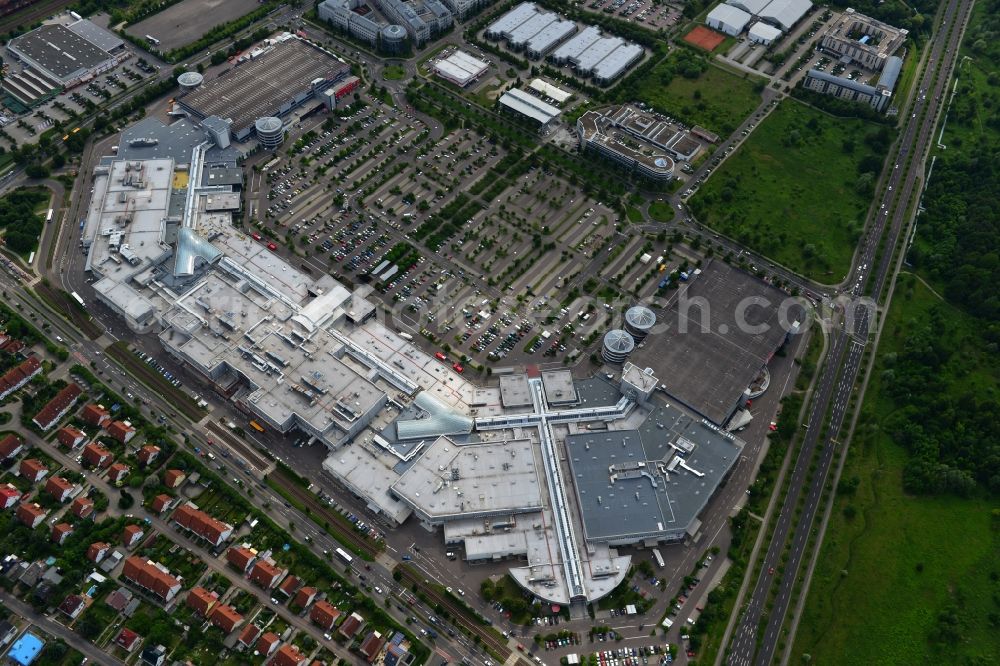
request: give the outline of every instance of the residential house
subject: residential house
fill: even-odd
[[[152,464],[158,457],[161,451],[161,448],[155,445],[144,445],[138,452],[137,457],[141,465],[146,466]]]
[[[74,530],[72,525],[68,523],[62,522],[53,526],[50,537],[52,542],[58,545],[63,545],[66,539],[72,534]]]
[[[261,631],[260,627],[255,624],[251,623],[246,625],[239,635],[237,642],[244,648],[248,648],[253,645],[260,635]]]
[[[33,529],[43,522],[47,513],[42,507],[35,503],[22,502],[18,507],[16,517],[25,525]]]
[[[128,475],[130,471],[130,467],[123,463],[113,463],[108,470],[108,480],[112,483],[117,484],[123,481]]]
[[[141,652],[140,658],[143,666],[161,666],[165,663],[167,651],[166,647],[162,645],[148,646]]]
[[[18,488],[9,483],[0,487],[0,509],[7,509],[15,505],[21,498],[22,494]]]
[[[168,469],[164,474],[164,484],[166,487],[171,489],[179,487],[184,481],[186,477],[185,473],[183,471],[176,469]]]
[[[128,653],[132,653],[137,648],[141,642],[141,637],[135,632],[127,628],[123,628],[115,639],[114,642],[117,646],[123,649]]]
[[[299,589],[294,599],[293,603],[300,608],[306,608],[314,601],[318,591],[315,587],[306,586]]]
[[[136,430],[132,427],[130,423],[116,420],[107,426],[107,433],[113,438],[122,443],[127,443],[136,435]]]
[[[48,474],[48,469],[43,463],[36,459],[32,458],[21,460],[19,467],[19,475],[32,483],[36,483],[42,480]]]
[[[272,589],[286,572],[285,570],[275,566],[274,561],[261,559],[256,562],[250,572],[249,579],[254,583],[265,589]]]
[[[160,494],[153,499],[150,506],[151,511],[156,514],[161,514],[170,508],[173,501],[171,496],[164,494]]]
[[[82,393],[82,389],[74,383],[70,383],[59,391],[33,418],[33,423],[45,432],[55,426],[77,401]]]
[[[210,622],[215,626],[219,628],[227,635],[233,632],[243,621],[243,616],[230,606],[226,605],[217,605],[211,612],[209,618]]]
[[[83,496],[78,496],[71,505],[70,510],[77,518],[83,519],[89,517],[94,512],[94,502],[90,498]]]
[[[194,504],[188,503],[178,508],[173,515],[173,520],[182,527],[216,547],[222,543],[232,534],[233,526],[218,520],[197,508]]]
[[[57,441],[63,446],[68,449],[72,449],[86,442],[87,436],[83,431],[71,426],[66,426],[59,429],[57,433]]]
[[[276,634],[272,632],[266,632],[258,640],[256,646],[256,651],[265,658],[271,655],[277,648],[280,643],[280,637]]]
[[[24,442],[17,434],[9,433],[0,440],[0,462],[18,456],[24,449]]]
[[[131,524],[124,527],[122,535],[122,543],[126,548],[130,548],[137,544],[144,537],[144,530],[137,525]]]
[[[57,502],[64,502],[68,500],[72,494],[76,486],[65,478],[58,476],[53,476],[48,479],[45,486],[45,491],[49,493]]]
[[[286,643],[276,652],[274,658],[270,661],[271,666],[304,666],[307,662],[307,657],[300,652],[293,644]]]
[[[373,663],[381,651],[384,644],[384,640],[379,632],[372,631],[364,639],[358,649],[361,654],[369,663]]]
[[[82,454],[82,461],[87,465],[96,468],[106,468],[110,466],[113,460],[113,456],[111,452],[98,444],[91,441],[84,448]]]
[[[69,594],[58,607],[60,611],[74,621],[83,611],[87,606],[85,599],[81,595]]]
[[[288,575],[282,581],[278,588],[287,598],[291,599],[301,585],[300,579],[293,575]]]
[[[349,640],[353,638],[361,630],[365,624],[364,618],[356,612],[354,612],[342,623],[338,631],[345,638]]]
[[[126,579],[156,596],[165,602],[171,601],[181,589],[181,584],[179,580],[170,574],[168,570],[162,565],[137,556],[130,556],[125,561],[122,576]]]
[[[212,609],[216,604],[218,600],[217,594],[199,586],[191,589],[187,596],[186,601],[187,606],[203,617],[207,618]]]
[[[9,370],[0,377],[0,400],[2,400],[23,386],[42,370],[41,364],[36,357],[32,356],[24,360],[17,366]]]
[[[248,548],[241,546],[228,548],[227,555],[227,560],[229,564],[233,566],[242,573],[246,573],[255,557],[256,553]]]
[[[111,608],[120,613],[126,608],[133,598],[132,592],[127,587],[119,587],[118,589],[112,592],[106,597],[105,602]]]
[[[87,559],[95,563],[100,563],[108,553],[111,547],[110,544],[103,542],[93,542],[88,548],[86,555]]]
[[[111,420],[110,413],[101,406],[94,403],[90,403],[84,407],[80,414],[81,419],[90,425],[102,428],[106,426]]]
[[[335,626],[337,621],[342,614],[342,612],[325,600],[320,600],[315,603],[310,612],[310,618],[312,622],[326,631],[330,631]]]

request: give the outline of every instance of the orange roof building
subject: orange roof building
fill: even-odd
[[[144,535],[144,530],[137,525],[132,524],[130,525],[126,525],[122,534],[122,543],[126,548],[130,548],[138,543]]]
[[[342,612],[325,600],[320,600],[315,603],[310,612],[310,618],[313,623],[327,631],[331,630],[335,626],[337,621],[342,614]]]
[[[276,634],[272,632],[266,632],[257,640],[256,649],[265,658],[271,655],[277,648],[280,642],[280,637]]]
[[[122,443],[127,443],[136,435],[136,430],[128,423],[121,421],[114,421],[106,428],[109,435],[113,438]]]
[[[156,596],[165,602],[171,601],[181,589],[181,584],[179,580],[170,574],[164,566],[137,556],[126,557],[122,576],[126,579]]]
[[[65,426],[57,431],[57,439],[60,444],[68,449],[72,449],[80,445],[86,441],[87,436],[83,431],[71,426]]]
[[[227,554],[227,561],[242,573],[246,573],[256,555],[252,550],[242,546],[235,546],[228,549]]]
[[[16,517],[25,525],[33,529],[43,522],[47,513],[40,505],[33,503],[23,502],[18,506]]]
[[[8,483],[0,487],[0,509],[7,509],[13,507],[21,499],[22,494],[18,488],[11,484]]]
[[[73,502],[70,509],[74,516],[83,519],[88,517],[94,512],[94,502],[87,497],[79,496]]]
[[[103,427],[111,421],[110,413],[101,406],[92,403],[85,406],[81,411],[80,416],[83,421],[90,425],[98,427]]]
[[[305,586],[298,590],[293,601],[294,605],[304,609],[305,608],[314,601],[318,591],[315,587]]]
[[[17,366],[9,370],[0,377],[0,400],[2,400],[26,384],[33,377],[42,371],[42,366],[36,357],[33,356],[26,359]]]
[[[84,448],[82,454],[82,461],[89,466],[99,468],[106,468],[111,465],[113,458],[112,453],[103,447],[91,441]]]
[[[45,432],[55,426],[77,401],[82,393],[82,389],[74,383],[70,383],[59,391],[33,418],[33,423]]]
[[[254,583],[265,589],[272,589],[286,572],[272,562],[265,560],[258,560],[254,565],[250,572],[249,579]]]
[[[9,433],[0,440],[0,461],[6,460],[14,457],[20,454],[24,449],[24,442],[19,436],[13,433]]]
[[[218,546],[232,534],[233,526],[218,520],[197,508],[194,504],[188,503],[178,508],[173,515],[173,520],[182,527],[213,545]]]
[[[130,467],[123,463],[113,463],[108,470],[108,480],[113,483],[118,483],[124,480],[128,475],[130,471]]]
[[[37,459],[29,458],[21,461],[19,468],[19,475],[32,483],[36,483],[40,481],[47,475],[48,471],[47,467]]]
[[[279,649],[270,663],[273,666],[302,666],[307,663],[307,657],[300,652],[293,644],[286,643]]]
[[[150,506],[152,513],[161,514],[170,507],[173,499],[170,495],[160,494],[153,499]]]
[[[261,633],[260,627],[252,623],[248,623],[240,633],[238,639],[238,643],[244,647],[250,647],[257,640]]]
[[[143,465],[148,465],[153,463],[158,457],[161,451],[160,447],[153,445],[144,445],[139,451],[137,455],[139,462]]]
[[[209,619],[212,624],[221,629],[226,635],[235,630],[243,621],[243,616],[230,606],[226,605],[218,605],[210,614]]]
[[[182,484],[186,477],[185,473],[178,469],[168,469],[164,474],[164,485],[168,488],[176,488]]]
[[[200,586],[191,589],[186,598],[186,604],[198,614],[203,617],[207,618],[212,609],[216,604],[218,600],[218,594],[211,592]]]
[[[64,523],[59,523],[52,527],[50,540],[58,545],[63,545],[66,539],[72,534],[74,530],[71,524],[63,522]]]
[[[57,502],[64,502],[68,500],[75,488],[75,484],[60,476],[52,476],[47,481],[45,487],[45,491],[49,493]]]
[[[87,559],[95,563],[100,563],[107,555],[111,547],[110,545],[104,542],[93,542],[88,548],[86,555]]]

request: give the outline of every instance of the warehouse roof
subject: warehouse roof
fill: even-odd
[[[774,22],[784,29],[788,30],[810,11],[813,6],[811,0],[773,0],[761,11],[757,13],[760,17]]]
[[[112,32],[98,26],[87,19],[82,19],[66,26],[68,29],[100,48],[110,53],[120,48],[124,45],[124,41]]]
[[[568,100],[573,95],[566,91],[539,78],[531,80],[530,88],[551,99],[560,104]]]
[[[319,79],[332,80],[349,72],[349,66],[321,50],[295,38],[276,43],[266,52],[218,77],[205,83],[202,87],[179,98],[179,103],[202,118],[213,115],[232,119],[234,132],[250,126],[260,117],[276,115],[282,105],[308,89],[312,81]]]
[[[502,105],[535,120],[543,125],[549,123],[560,114],[560,110],[519,89],[514,88],[504,93],[499,100]]]
[[[732,27],[737,31],[741,31],[751,19],[751,14],[736,6],[725,4],[721,4],[710,11],[706,18],[707,21],[717,21]]]
[[[66,81],[81,72],[97,66],[111,58],[109,53],[82,36],[59,24],[46,24],[11,41],[7,47],[36,63],[61,81]]]

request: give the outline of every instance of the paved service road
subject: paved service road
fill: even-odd
[[[835,438],[846,415],[872,322],[870,309],[861,307],[856,317],[834,335],[830,351],[821,375],[807,423],[808,430],[794,468],[787,493],[755,585],[732,639],[728,661],[731,666],[768,665],[774,660],[785,616],[829,470],[839,443]],[[909,218],[910,204],[920,183],[924,157],[931,144],[933,133],[973,0],[951,0],[943,13],[943,22],[936,32],[922,77],[906,124],[876,218],[862,241],[862,247],[856,258],[850,293],[857,298],[870,286],[869,292],[878,298],[887,280],[894,277],[893,250]],[[809,486],[804,485],[826,418],[829,422],[829,434],[824,437],[820,457]],[[778,585],[763,636],[758,636],[758,630],[775,578]],[[889,229],[883,253],[875,269],[879,245],[887,225]],[[795,510],[803,492],[807,494],[798,523],[794,523]],[[792,537],[786,565],[781,566],[781,560],[790,532]],[[907,165],[908,156],[914,157],[912,165]]]

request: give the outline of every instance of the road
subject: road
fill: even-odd
[[[766,665],[773,662],[778,645],[782,640],[781,631],[807,543],[813,532],[813,520],[821,502],[828,471],[841,444],[836,438],[851,403],[852,392],[861,367],[873,316],[870,309],[863,307],[834,334],[829,354],[820,375],[815,397],[807,423],[807,430],[770,543],[760,567],[760,574],[731,641],[728,662],[731,666]],[[868,291],[878,299],[887,280],[894,279],[893,251],[911,215],[909,204],[920,184],[924,160],[933,140],[933,133],[957,54],[964,26],[971,10],[972,0],[952,0],[943,11],[943,20],[930,45],[930,54],[910,111],[911,116],[898,143],[891,174],[886,180],[880,207],[855,259],[855,280],[850,290],[857,299]],[[774,595],[763,636],[757,634],[774,586]],[[822,447],[810,481],[809,474],[817,446]],[[878,258],[880,240],[888,227],[884,253]],[[806,498],[798,519],[794,518],[803,492]],[[791,533],[786,565],[780,564]],[[907,165],[908,156],[913,158],[912,166]],[[941,75],[934,79],[940,67]],[[956,29],[948,31],[957,22]]]

